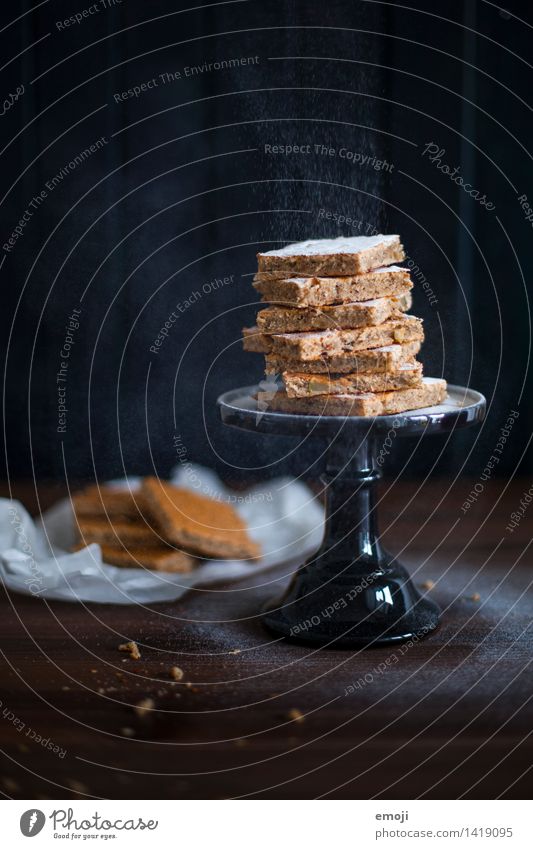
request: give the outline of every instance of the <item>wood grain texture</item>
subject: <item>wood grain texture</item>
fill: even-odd
[[[388,547],[410,568],[418,585],[434,581],[429,593],[445,611],[439,631],[412,646],[359,651],[317,650],[273,640],[262,628],[257,616],[261,604],[281,589],[289,578],[283,567],[242,582],[193,591],[179,601],[142,608],[55,603],[5,593],[1,594],[0,787],[5,795],[20,798],[96,797],[101,798],[312,798],[324,795],[333,798],[459,798],[524,798],[531,784],[532,652],[531,538],[533,506],[512,534],[504,530],[530,481],[486,484],[482,497],[464,514],[460,507],[476,481],[460,480],[447,496],[448,482],[399,483],[383,491],[381,523]],[[134,661],[117,648],[128,639],[138,642],[142,659]],[[42,486],[38,499],[45,504],[58,498],[60,488]],[[33,509],[36,495],[22,485],[14,491]],[[134,707],[145,698],[154,699],[155,711],[143,714]],[[184,670],[183,681],[174,682],[169,671],[175,665]]]

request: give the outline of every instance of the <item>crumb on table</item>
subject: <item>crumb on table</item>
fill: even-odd
[[[291,708],[293,709],[289,710],[287,715],[289,719],[294,721],[301,722],[305,720],[305,715],[300,710],[296,708]]]
[[[137,644],[135,641],[130,641],[119,645],[119,651],[126,652],[130,653],[130,658],[136,660],[141,659],[141,654]]]
[[[173,666],[170,670],[170,675],[173,680],[178,681],[182,680],[184,676],[184,672],[181,668],[177,666]]]
[[[153,699],[148,696],[137,703],[134,708],[135,713],[141,718],[144,718],[148,714],[155,709],[155,703]]]

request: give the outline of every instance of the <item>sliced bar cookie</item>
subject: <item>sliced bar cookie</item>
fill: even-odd
[[[168,546],[163,546],[159,548],[125,547],[101,544],[102,560],[108,564],[123,568],[143,568],[155,571],[174,573],[189,573],[199,564],[198,559],[184,552],[176,550]],[[79,550],[86,547],[85,544],[78,544],[74,550]]]
[[[392,316],[398,315],[407,304],[398,297],[385,297],[377,299],[338,305],[329,305],[313,308],[298,308],[274,306],[259,311],[257,315],[257,326],[260,331],[266,333],[279,333],[341,328],[350,329],[366,326],[372,326],[380,324]]]
[[[140,493],[127,490],[109,487],[105,484],[99,485],[94,484],[88,487],[72,496],[71,502],[76,515],[97,518],[108,517],[137,520],[142,516],[143,506]]]
[[[341,395],[350,395],[374,392],[384,392],[420,386],[422,378],[422,363],[415,362],[400,366],[398,371],[377,373],[360,373],[341,375],[329,375],[283,372],[283,382],[288,397],[307,397],[326,394]]]
[[[144,521],[135,522],[121,519],[109,519],[105,517],[92,517],[78,516],[77,521],[80,539],[86,544],[94,543],[117,546],[152,548],[161,546],[163,542],[160,536]]]
[[[315,360],[325,355],[331,357],[352,352],[385,346],[390,344],[417,341],[422,341],[424,337],[422,320],[413,316],[403,315],[399,318],[392,319],[374,327],[364,327],[357,329],[316,331],[312,332],[279,334],[267,336],[265,345],[269,344],[273,353],[305,361]]]
[[[317,360],[304,362],[300,360],[289,359],[276,354],[267,354],[265,358],[267,374],[276,374],[284,371],[295,372],[333,374],[337,374],[361,372],[384,372],[397,369],[401,364],[414,362],[413,358],[419,353],[421,345],[420,341],[402,344],[396,344],[360,351],[354,354],[350,353],[331,357],[324,356]]]
[[[264,253],[257,254],[259,272],[282,271],[289,275],[306,276],[343,276],[360,274],[384,266],[401,261],[406,257],[398,235],[379,235],[374,236],[341,237],[333,239],[310,240],[292,244]]]
[[[284,390],[273,394],[268,392],[257,392],[258,410],[298,414],[373,417],[380,415],[393,414],[434,406],[444,402],[446,395],[446,380],[425,377],[419,387],[387,392],[352,395],[320,395],[304,398],[289,398]]]
[[[365,274],[343,277],[296,277],[276,279],[277,275],[258,274],[254,277],[253,286],[262,296],[262,301],[300,307],[321,306],[331,304],[363,301],[386,296],[399,296],[409,293],[413,285],[408,271],[397,266],[379,268]]]
[[[260,556],[260,546],[250,538],[245,524],[236,511],[228,504],[199,495],[186,489],[176,487],[164,481],[152,477],[143,479],[142,492],[155,523],[159,529],[162,537],[172,543],[202,556],[225,559],[233,558],[244,559],[254,558]]]

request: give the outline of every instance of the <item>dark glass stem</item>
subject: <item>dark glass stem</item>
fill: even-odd
[[[366,435],[355,447],[344,439],[337,439],[328,450],[326,472],[320,479],[325,488],[326,524],[323,542],[318,552],[299,568],[282,597],[274,599],[265,609],[264,622],[271,631],[291,639],[325,645],[374,645],[392,643],[408,639],[416,634],[423,636],[438,626],[439,610],[431,600],[421,598],[404,567],[381,548],[377,526],[376,486],[381,474],[376,461],[375,443],[371,436]]]
[[[343,442],[334,443],[329,449],[325,474],[320,479],[325,488],[326,516],[326,525],[323,543],[316,557],[316,566],[321,569],[338,569],[341,563],[344,570],[348,563],[350,571],[361,573],[383,566],[386,556],[380,544],[377,523],[376,500],[376,485],[381,476],[375,458],[375,444],[373,439],[366,439],[354,449]]]

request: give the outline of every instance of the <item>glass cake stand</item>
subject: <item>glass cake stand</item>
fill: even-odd
[[[218,400],[222,421],[229,426],[268,434],[321,439],[326,444],[325,473],[320,477],[326,493],[326,517],[324,538],[320,549],[297,570],[283,595],[269,603],[263,614],[264,625],[272,632],[296,641],[318,645],[351,646],[389,644],[423,636],[438,626],[440,610],[435,603],[419,594],[404,566],[382,548],[378,531],[375,485],[382,475],[377,462],[378,443],[392,433],[396,436],[416,436],[443,433],[482,422],[487,403],[480,392],[451,384],[445,403],[434,407],[372,418],[289,414],[259,409],[255,396],[258,386],[243,387],[224,393]]]

